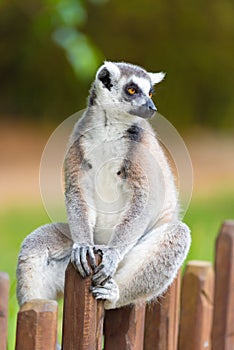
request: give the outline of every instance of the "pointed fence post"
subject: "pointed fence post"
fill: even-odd
[[[221,230],[216,242],[215,274],[215,285],[214,308],[214,315],[212,335],[212,350],[234,350],[234,221],[227,221],[222,225]]]
[[[90,291],[91,277],[83,279],[78,272],[74,268],[70,262],[66,270],[65,283],[64,303],[63,320],[63,329],[62,350],[73,350],[77,349],[82,350],[102,350],[103,323],[104,313],[103,302],[95,299]]]
[[[179,350],[207,350],[211,349],[211,340],[210,342],[211,333],[213,310],[213,301],[214,275],[213,268],[211,263],[202,261],[190,261],[187,265],[183,279],[182,288],[182,295],[181,312],[179,342]]]
[[[104,350],[143,350],[144,331],[145,311],[145,305],[144,305],[128,306],[117,309],[109,310],[106,311],[104,328],[105,340]]]
[[[0,350],[6,350],[7,348],[7,328],[8,312],[8,308],[9,288],[9,277],[6,273],[0,272]]]
[[[16,345],[16,350],[46,350],[50,349],[52,350],[56,349],[57,337],[57,304],[55,301],[45,300],[32,300],[22,306],[18,314],[17,324]]]
[[[166,293],[166,294],[159,298],[154,302],[147,305],[146,310],[145,328],[144,345],[144,350],[162,350],[177,350],[178,329],[179,321],[180,299],[180,272],[177,277],[171,286]]]

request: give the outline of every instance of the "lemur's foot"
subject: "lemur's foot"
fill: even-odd
[[[74,243],[73,246],[71,256],[71,261],[76,270],[80,273],[80,275],[84,278],[90,275],[91,273],[91,267],[93,270],[97,267],[94,253],[93,246]],[[90,266],[87,260],[87,256],[89,256],[89,258]]]
[[[119,289],[116,283],[113,279],[114,278],[111,278],[103,285],[92,286],[90,289],[93,295],[96,299],[101,299],[105,300],[105,308],[111,308],[112,304],[113,306],[119,298]]]

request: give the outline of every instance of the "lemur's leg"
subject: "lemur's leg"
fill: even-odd
[[[163,293],[172,282],[176,275],[178,270],[186,256],[188,252],[191,240],[190,236],[190,232],[187,226],[182,223],[178,222],[173,224],[165,224],[143,236],[141,240],[137,244],[125,257],[121,262],[113,279],[117,285],[119,290],[119,295],[117,301],[110,301],[106,300],[105,304],[105,308],[113,308],[122,306],[131,303],[135,303],[146,300],[150,300]]]
[[[29,300],[38,298],[41,299],[56,299],[59,293],[63,293],[64,285],[64,278],[65,270],[70,259],[73,241],[70,238],[70,232],[67,224],[58,223],[56,224],[48,224],[37,229],[28,236],[27,236],[22,245],[19,256],[17,270],[17,295],[19,304],[21,305]]]

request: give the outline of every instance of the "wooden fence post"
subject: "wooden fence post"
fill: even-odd
[[[9,286],[9,277],[6,273],[0,272],[0,350],[6,350],[7,346],[7,326],[8,306]]]
[[[57,335],[57,304],[55,301],[45,300],[32,300],[22,306],[18,314],[17,324],[16,345],[16,350],[41,350],[56,349]]]
[[[215,276],[215,286],[214,309],[214,314],[212,336],[212,350],[234,350],[234,221],[226,221],[222,226],[221,230],[216,242]]]
[[[190,261],[187,265],[182,285],[182,293],[181,314],[180,323],[179,346],[179,350],[198,350],[211,349],[211,340],[210,342],[212,322],[213,304],[214,274],[212,264],[208,262],[196,261]]]
[[[97,301],[89,290],[91,283],[91,277],[83,279],[78,272],[74,268],[70,262],[66,270],[65,285],[64,300],[63,323],[63,329],[62,350],[102,350],[103,323],[104,311],[102,301]]]
[[[164,296],[158,298],[158,300],[147,305],[146,310],[145,329],[144,346],[144,350],[177,350],[178,328],[179,323],[180,295],[180,272],[177,277],[173,283]]]
[[[145,305],[132,306],[128,306],[117,309],[109,310],[106,311],[104,327],[105,341],[105,350],[142,350],[143,348],[144,331],[145,311]]]

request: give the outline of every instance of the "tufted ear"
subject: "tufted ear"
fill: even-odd
[[[154,85],[161,82],[164,78],[166,74],[167,73],[160,72],[158,73],[148,73],[150,77],[152,84]]]
[[[113,80],[118,80],[120,76],[120,71],[116,64],[112,62],[106,61],[98,70],[96,75],[96,79],[101,81],[105,87],[109,90],[111,90],[111,88],[113,85]]]

